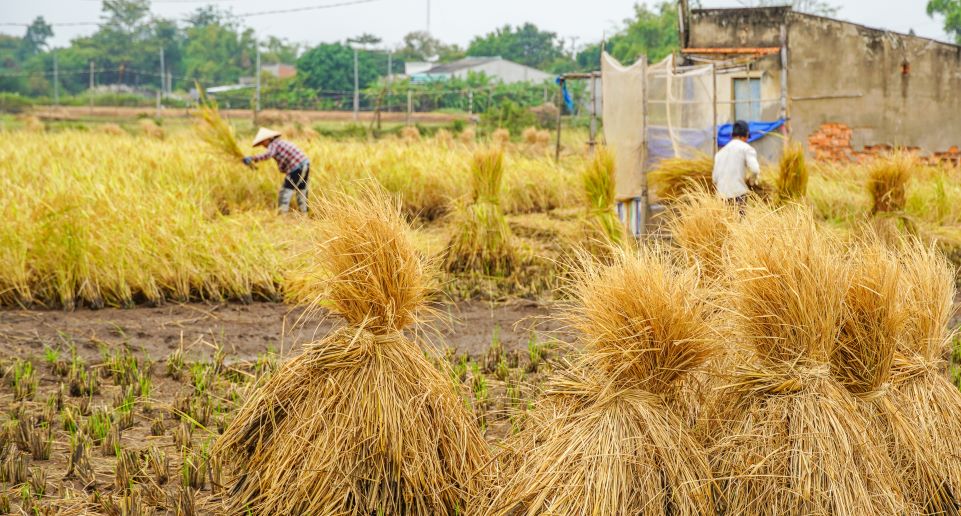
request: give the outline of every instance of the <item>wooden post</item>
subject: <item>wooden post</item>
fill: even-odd
[[[780,107],[780,112],[781,118],[785,119],[783,132],[786,137],[783,141],[786,147],[791,134],[789,121],[788,100],[788,66],[787,29],[786,24],[781,24],[780,31],[780,41],[781,45],[780,54],[781,64]]]
[[[407,105],[406,126],[410,126],[412,122],[413,100],[412,90],[409,89],[407,93]]]
[[[717,77],[716,70],[717,66],[716,63],[712,63],[712,100],[713,122],[712,133],[713,151],[716,155],[719,149],[718,134],[718,121],[717,98]]]
[[[649,207],[648,172],[645,165],[642,174],[640,209],[639,232],[640,237],[645,237],[647,233],[647,226],[650,208]],[[647,58],[643,57],[643,72],[645,77],[643,95],[643,113],[642,136],[642,143],[641,145],[643,158],[646,162],[648,153],[648,103],[649,91],[647,80],[647,69],[648,65]]]
[[[591,112],[590,125],[590,129],[589,150],[592,156],[596,146],[597,124],[597,96],[596,87],[599,76],[599,72],[591,72],[590,77],[591,84],[590,85],[591,105],[590,114]]]
[[[555,158],[555,162],[559,162],[561,146],[562,123],[563,99],[562,91],[558,90],[557,96],[558,100],[558,114],[556,120],[557,129],[556,136]],[[561,85],[563,88],[563,80]]]

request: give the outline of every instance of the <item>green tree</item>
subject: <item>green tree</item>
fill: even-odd
[[[465,53],[469,56],[486,57],[499,56],[535,68],[548,69],[558,61],[565,59],[563,48],[557,37],[556,33],[540,30],[535,24],[526,23],[516,28],[507,25],[483,36],[474,37]]]
[[[415,31],[404,36],[403,41],[403,46],[397,51],[396,56],[405,61],[426,61],[435,58],[442,62],[448,62],[463,57],[464,51],[455,44],[448,45],[433,37],[428,33],[424,31]]]
[[[949,34],[953,34],[956,42],[961,45],[961,0],[929,0],[927,6],[927,14],[932,17],[937,14],[945,16],[944,27],[945,31]]]
[[[45,22],[44,18],[41,16],[35,19],[28,27],[25,35],[21,41],[21,54],[24,59],[45,51],[47,40],[53,36],[52,26]]]
[[[205,7],[197,10],[187,20],[189,25],[185,30],[186,37],[183,52],[183,74],[187,83],[192,84],[195,80],[207,84],[236,83],[241,76],[254,74],[254,63],[256,52],[256,42],[252,29],[241,29],[238,21],[225,12],[212,7]]]
[[[677,13],[674,4],[667,2],[661,2],[652,9],[646,4],[636,4],[634,17],[624,20],[625,28],[608,39],[606,48],[611,55],[623,63],[632,63],[645,54],[650,62],[659,61],[679,48],[677,25]],[[587,47],[578,54],[577,59],[578,67],[584,70],[595,70],[599,67],[600,46],[596,44]]]
[[[323,43],[307,51],[297,60],[298,78],[303,85],[316,91],[335,92],[347,92],[353,90],[353,62],[354,50],[349,45],[339,43]],[[361,89],[366,88],[387,73],[387,56],[381,52],[358,50],[358,76]]]

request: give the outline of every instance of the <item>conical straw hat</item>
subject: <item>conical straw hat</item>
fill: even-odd
[[[261,127],[258,131],[253,141],[252,146],[256,146],[265,141],[273,138],[281,136],[281,133],[265,128]]]

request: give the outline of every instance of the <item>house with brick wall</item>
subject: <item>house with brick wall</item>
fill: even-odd
[[[871,28],[839,20],[798,12],[788,7],[683,9],[681,36],[684,57],[691,63],[720,63],[730,71],[718,76],[716,103],[723,119],[747,118],[757,121],[787,120],[782,130],[796,141],[804,142],[810,157],[835,160],[859,160],[890,148],[907,148],[934,159],[961,161],[961,46],[920,37]]]

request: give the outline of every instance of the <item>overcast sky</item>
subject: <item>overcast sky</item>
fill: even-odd
[[[631,13],[636,0],[374,0],[369,3],[289,14],[276,14],[245,17],[244,23],[264,35],[274,35],[311,45],[321,42],[337,41],[366,32],[380,36],[390,47],[398,44],[406,33],[427,27],[427,4],[431,4],[430,25],[432,34],[444,41],[466,45],[473,36],[487,32],[505,24],[518,24],[530,21],[567,39],[576,38],[577,45],[600,40],[603,34],[615,31]],[[834,0],[841,8],[837,17],[869,26],[902,32],[913,29],[918,35],[949,41],[942,27],[943,18],[931,19],[925,12],[926,0]],[[6,26],[2,23],[26,23],[41,15],[50,23],[77,22],[97,22],[100,16],[100,0],[0,0],[0,32],[21,34],[25,28]],[[179,17],[203,5],[212,3],[242,13],[340,3],[349,0],[153,0],[153,12],[163,17]],[[92,32],[95,26],[55,26],[54,46],[64,46],[74,37]],[[706,0],[701,3],[707,7],[739,6],[739,0]]]

